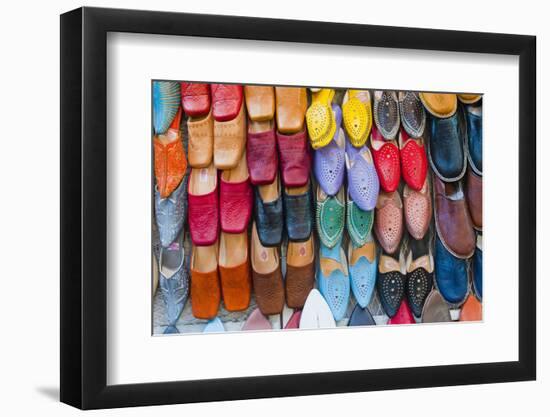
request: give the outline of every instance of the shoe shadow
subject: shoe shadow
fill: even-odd
[[[55,386],[50,386],[46,387],[36,387],[36,391],[46,397],[54,401],[59,401],[60,396],[60,392],[59,387]]]

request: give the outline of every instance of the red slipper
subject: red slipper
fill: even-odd
[[[395,316],[391,318],[388,322],[388,324],[415,324],[415,320],[413,316],[412,312],[407,303],[407,301],[403,300]]]
[[[275,129],[272,121],[262,122],[254,122],[250,121],[248,126],[247,145],[247,160],[250,176],[250,180],[253,185],[263,185],[272,184],[275,180],[278,167],[278,159],[277,150]]]
[[[409,136],[402,127],[399,134],[399,142],[401,162],[401,167],[404,181],[414,190],[419,191],[423,186],[425,182],[427,174],[427,166],[428,166],[426,153],[424,143],[422,138],[414,139],[409,137]]]
[[[379,178],[380,184],[383,190],[389,193],[393,192],[398,188],[400,180],[400,165],[399,150],[395,140],[386,141],[374,125],[373,124],[371,136],[372,153],[376,170]]]
[[[194,245],[199,246],[208,246],[212,245],[217,241],[219,232],[218,184],[217,171],[212,163],[208,168],[192,169],[188,185],[188,220],[191,239]]]
[[[223,232],[236,234],[244,232],[247,228],[252,214],[252,188],[250,184],[245,154],[243,156],[236,168],[223,171],[220,180],[220,218],[221,228]]]
[[[187,116],[192,117],[196,117],[205,116],[209,113],[211,104],[210,89],[210,85],[202,83],[191,83],[181,82],[181,88],[182,106]]]
[[[307,135],[305,129],[300,132],[293,134],[287,135],[277,132],[277,139],[281,169],[283,183],[285,187],[301,187],[306,185],[309,179],[311,162]]]
[[[221,122],[232,120],[236,118],[241,108],[243,100],[243,89],[241,85],[217,84],[211,84],[212,96],[212,106],[213,116],[216,121]]]

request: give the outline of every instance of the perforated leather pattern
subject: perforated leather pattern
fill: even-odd
[[[342,237],[344,229],[345,219],[345,209],[344,204],[339,201],[336,197],[329,197],[324,201],[317,201],[316,214],[316,223],[319,237],[323,244],[330,248],[334,247],[336,244]]]
[[[395,138],[399,128],[400,122],[399,110],[397,102],[391,93],[387,91],[383,91],[381,98],[378,101],[375,94],[374,107],[374,116],[375,122],[379,130],[383,137],[389,140]]]
[[[423,268],[417,268],[407,275],[407,279],[406,292],[410,306],[415,316],[420,317],[425,301],[433,286],[433,273],[429,273]]]
[[[368,107],[355,96],[343,105],[344,115],[344,126],[352,144],[357,147],[364,145],[368,137],[370,125],[369,121],[372,120],[372,115],[369,107]]]
[[[347,205],[347,231],[353,243],[356,247],[362,246],[366,243],[374,222],[374,210],[365,211],[361,209],[351,200]]]
[[[344,275],[341,271],[336,270],[328,277],[319,276],[319,287],[320,291],[330,308],[336,321],[340,320],[344,317],[349,300],[350,292],[350,282],[349,277]]]
[[[331,107],[330,106],[317,103],[315,103],[306,111],[306,119],[309,137],[314,150],[327,145],[333,137],[336,130],[336,125],[335,116]]]
[[[409,135],[416,138],[421,137],[425,129],[426,119],[426,115],[425,110],[417,94],[412,92],[407,92],[403,100],[399,104],[401,119],[403,126]]]
[[[390,317],[394,317],[405,295],[405,276],[395,270],[387,273],[379,273],[377,280],[377,288],[379,297],[386,314]]]
[[[401,162],[404,179],[409,186],[415,190],[420,190],[424,184],[427,174],[427,159],[424,147],[419,145],[412,140],[409,140],[401,151]]]
[[[392,254],[397,250],[403,233],[403,221],[401,209],[392,204],[392,202],[388,202],[383,208],[377,210],[375,221],[375,231],[380,243],[386,252]]]
[[[415,239],[419,240],[425,235],[432,217],[432,207],[431,200],[429,195],[424,195],[418,192],[413,191],[405,198],[404,207],[405,218],[408,231]]]
[[[362,257],[356,264],[350,267],[351,287],[358,302],[362,307],[366,307],[370,301],[372,296],[376,281],[376,262],[370,263],[366,258]]]
[[[392,143],[385,143],[379,150],[373,149],[372,151],[373,157],[381,187],[387,192],[392,192],[396,190],[399,184],[400,178],[400,160],[398,148]]]

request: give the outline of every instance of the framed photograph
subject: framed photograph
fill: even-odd
[[[533,380],[536,376],[536,129],[536,38],[530,36],[84,7],[61,15],[61,401],[83,409],[198,402]]]

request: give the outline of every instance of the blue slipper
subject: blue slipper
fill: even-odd
[[[369,303],[373,294],[376,281],[377,269],[376,246],[374,241],[369,234],[369,240],[363,247],[356,247],[350,242],[348,248],[349,272],[351,280],[351,289],[359,305],[364,309]]]
[[[329,248],[320,243],[319,267],[317,269],[317,281],[319,290],[325,299],[331,310],[335,320],[338,321],[344,318],[350,298],[350,282],[346,257],[344,251],[341,247],[341,241],[333,248]]]

